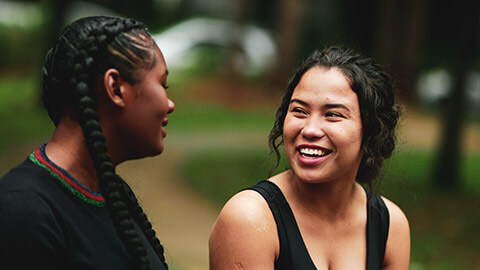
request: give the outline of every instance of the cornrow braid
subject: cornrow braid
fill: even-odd
[[[155,234],[151,225],[135,197],[134,193],[116,173],[115,168],[108,154],[105,139],[99,121],[100,117],[96,109],[96,100],[93,88],[96,78],[107,68],[105,63],[97,59],[107,59],[108,47],[118,36],[128,32],[141,31],[148,35],[144,25],[133,20],[105,17],[93,17],[91,20],[101,24],[85,27],[84,39],[78,42],[77,48],[69,42],[67,37],[63,34],[54,48],[48,52],[42,73],[44,84],[44,103],[53,121],[57,124],[61,116],[66,113],[65,109],[55,110],[55,100],[49,105],[49,97],[59,91],[58,87],[62,85],[61,76],[65,82],[67,76],[58,68],[51,74],[52,67],[56,62],[62,64],[62,60],[56,60],[55,54],[59,51],[68,55],[73,50],[73,59],[71,63],[74,72],[70,75],[69,88],[73,89],[72,102],[74,116],[76,116],[82,129],[90,155],[95,167],[101,190],[106,202],[106,206],[118,235],[131,257],[132,265],[135,269],[149,269],[149,263],[146,250],[134,226],[134,220],[138,223],[161,260],[167,270],[163,248]],[[86,18],[81,21],[86,22],[90,18]],[[71,100],[66,93],[66,100]],[[65,49],[65,45],[72,48]]]

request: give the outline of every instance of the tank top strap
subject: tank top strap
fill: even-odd
[[[377,194],[365,189],[367,196],[367,269],[369,270],[382,269],[383,265],[385,251],[389,228],[389,212],[382,198]]]
[[[297,224],[293,213],[283,194],[277,185],[270,181],[264,180],[256,185],[246,189],[254,190],[260,193],[267,202],[276,222],[280,246],[279,256],[275,264],[275,270],[289,270],[294,269],[311,270],[315,270],[316,268],[309,254],[302,237]]]

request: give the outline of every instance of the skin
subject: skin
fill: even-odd
[[[362,139],[362,126],[357,95],[351,88],[348,81],[342,72],[335,68],[314,67],[305,73],[293,93],[284,124],[284,141],[285,151],[292,168],[269,179],[280,187],[291,207],[308,251],[317,269],[365,269],[366,261],[366,195],[364,189],[354,180],[362,157],[361,143]],[[268,205],[261,195],[254,191],[247,190],[237,194],[229,200],[222,210],[215,224],[210,237],[210,269],[274,269],[274,265],[279,253],[279,243],[275,221]],[[385,199],[390,215],[390,225],[384,262],[384,269],[408,269],[410,249],[408,221],[398,206]],[[306,147],[323,151],[325,157],[309,158],[301,155],[299,149]]]
[[[107,144],[107,149],[112,161],[115,166],[127,160],[157,155],[163,152],[166,133],[165,127],[168,123],[167,115],[175,109],[175,103],[168,98],[166,91],[166,83],[168,72],[164,58],[160,50],[155,46],[156,63],[150,70],[138,70],[143,77],[139,83],[131,84],[122,77],[118,70],[112,68],[105,72],[96,89],[97,97],[97,109],[100,116],[100,122]],[[52,161],[69,172],[74,177],[91,191],[100,192],[99,182],[85,143],[85,139],[79,123],[70,117],[68,112],[56,128],[46,147],[46,154]]]

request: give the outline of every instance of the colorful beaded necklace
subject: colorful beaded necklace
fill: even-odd
[[[60,167],[51,161],[46,155],[45,151],[45,147],[47,143],[43,143],[37,150],[30,154],[29,159],[34,163],[48,171],[57,181],[59,183],[74,195],[85,202],[91,205],[98,207],[105,207],[105,202],[104,198],[101,193],[98,193],[91,191],[77,180],[65,170]]]

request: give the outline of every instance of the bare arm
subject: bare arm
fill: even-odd
[[[274,263],[278,253],[279,246],[277,234],[277,230],[274,219],[267,204],[261,195],[254,191],[244,191],[237,194],[229,200],[222,210],[214,226],[210,236],[209,247],[210,270],[243,269],[257,269],[261,270],[274,269]]]
[[[405,215],[399,207],[387,199],[383,198],[390,213],[390,224],[384,260],[384,265],[383,269],[390,270],[406,270],[409,268],[410,254],[410,231],[408,221]]]

